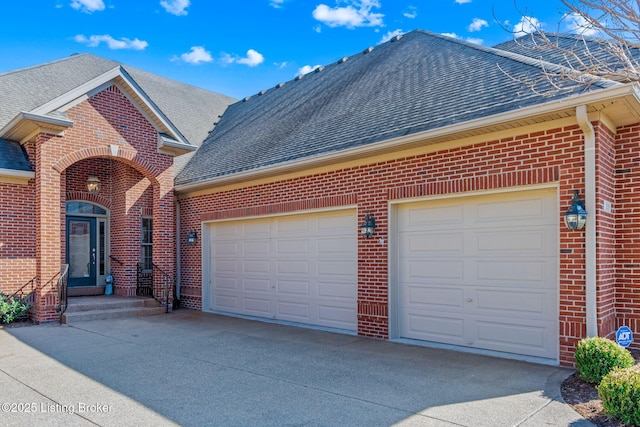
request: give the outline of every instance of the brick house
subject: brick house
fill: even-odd
[[[640,301],[634,281],[640,270],[640,246],[634,241],[640,221],[637,169],[640,156],[640,96],[636,85],[600,79],[587,86],[546,78],[553,65],[523,55],[520,44],[510,42],[490,49],[423,31],[414,31],[229,105],[221,117],[203,117],[202,133],[187,138],[178,112],[207,105],[206,98],[187,104],[160,104],[136,73],[120,66],[115,84],[99,83],[79,97],[48,104],[44,119],[42,107],[21,107],[1,121],[4,153],[28,153],[21,161],[0,162],[0,231],[12,240],[0,242],[0,286],[36,278],[45,282],[65,259],[65,201],[84,201],[109,211],[109,255],[124,263],[109,262],[121,295],[134,293],[133,267],[146,252],[141,246],[144,217],[153,219],[153,262],[176,275],[176,294],[182,307],[346,330],[375,338],[425,341],[529,356],[570,365],[577,340],[590,334],[612,337],[619,325],[640,329]],[[563,218],[577,192],[588,213],[584,229],[570,230]],[[98,176],[103,186],[98,196],[87,193],[84,186],[89,174]],[[172,155],[187,152],[201,140],[203,145],[174,171]],[[49,320],[53,302],[42,295],[37,320]],[[220,111],[232,100],[209,93]],[[0,76],[0,100],[4,92],[6,74]],[[576,37],[558,36],[563,43],[576,43]],[[589,49],[603,48],[597,41],[587,40]],[[19,133],[21,121],[36,124]],[[66,221],[79,216],[67,210]],[[522,82],[537,82],[534,91]]]

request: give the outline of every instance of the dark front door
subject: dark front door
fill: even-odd
[[[68,286],[96,286],[96,263],[97,259],[96,246],[96,218],[71,217],[67,217],[66,224],[66,256],[69,269]]]

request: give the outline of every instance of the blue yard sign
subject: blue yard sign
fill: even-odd
[[[632,332],[630,328],[626,326],[621,326],[616,333],[616,342],[623,347],[627,347],[632,343],[633,339],[633,337]]]

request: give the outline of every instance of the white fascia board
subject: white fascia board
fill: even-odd
[[[297,169],[338,161],[346,157],[364,157],[389,148],[402,146],[421,141],[480,128],[518,120],[534,116],[538,116],[569,108],[574,108],[579,105],[586,105],[633,95],[640,104],[640,87],[636,84],[620,84],[613,87],[532,106],[470,121],[391,139],[368,145],[291,161],[230,175],[226,175],[195,183],[175,186],[175,192],[183,192],[199,190],[212,186],[222,185],[243,180],[247,181],[265,176],[271,176]]]
[[[0,131],[0,137],[3,137],[23,121],[32,121],[48,124],[56,127],[67,128],[73,126],[73,122],[70,120],[59,118],[49,116],[31,112],[20,112],[5,126]]]
[[[35,114],[46,114],[59,109],[68,104],[70,104],[80,98],[86,98],[86,95],[94,89],[121,75],[120,67],[118,66],[92,79],[54,99],[30,111]]]

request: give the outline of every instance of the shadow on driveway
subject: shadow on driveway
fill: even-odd
[[[428,348],[310,329],[266,323],[187,310],[179,310],[167,315],[86,322],[72,326],[44,325],[0,330],[0,402],[4,413],[0,417],[3,425],[152,425],[315,426],[379,426],[402,425],[431,426],[591,426],[560,400],[560,383],[572,372],[566,369],[446,350]]]

